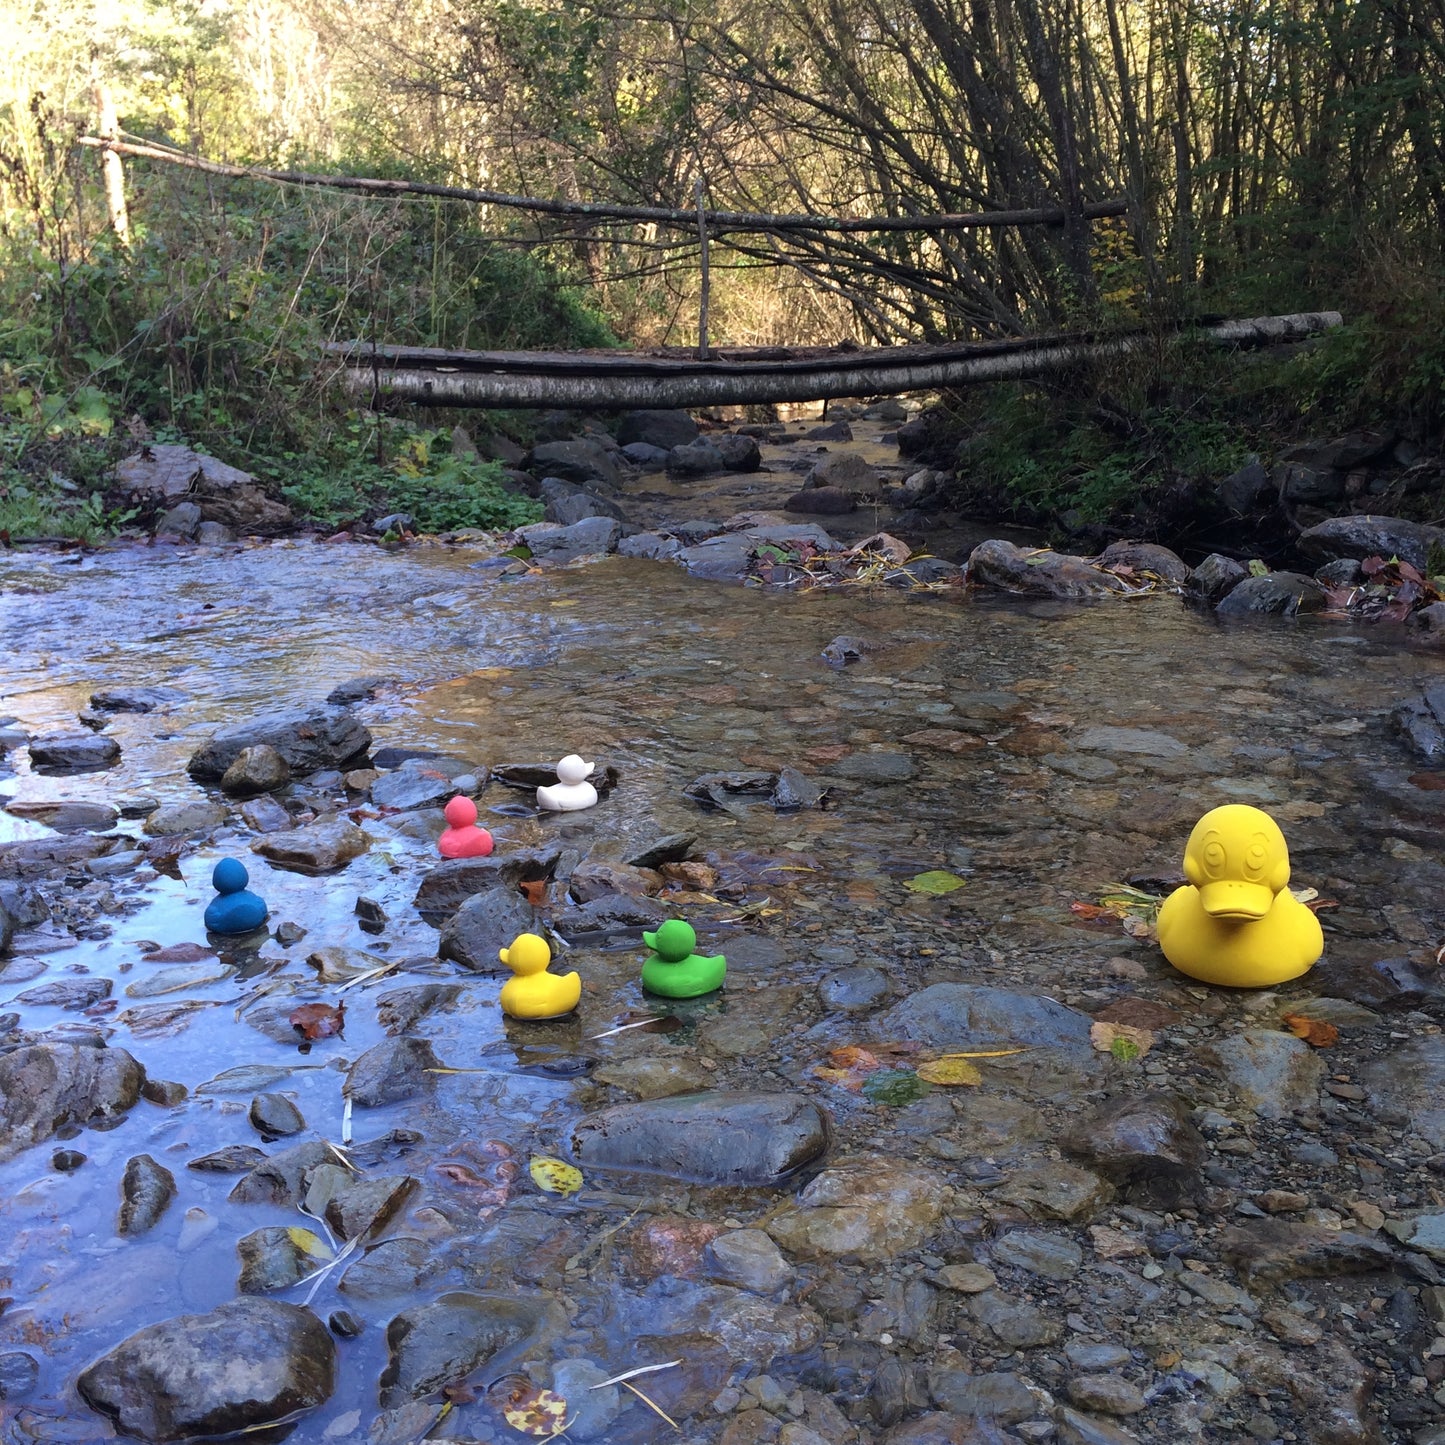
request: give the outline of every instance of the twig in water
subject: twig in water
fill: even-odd
[[[628,1382],[622,1381],[623,1385],[647,1405],[676,1431],[680,1431],[680,1428],[674,1420],[654,1402],[642,1392]]]
[[[635,1368],[612,1377],[589,1387],[593,1390],[620,1383],[624,1383],[628,1380],[643,1375],[678,1366],[683,1362],[680,1358],[672,1361]]]

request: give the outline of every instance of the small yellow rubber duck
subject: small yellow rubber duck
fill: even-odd
[[[1288,891],[1290,871],[1286,841],[1279,827],[1269,815],[1249,805],[1231,804],[1212,809],[1196,824],[1187,843],[1183,867],[1189,884],[1174,891],[1160,908],[1157,926],[1159,943],[1168,961],[1179,971],[1210,984],[1244,988],[1268,987],[1303,975],[1320,957],[1324,948],[1322,929],[1314,913]]]
[[[552,953],[546,940],[536,934],[524,933],[516,937],[509,947],[499,950],[499,957],[516,975],[502,987],[499,1004],[507,1015],[515,1019],[542,1020],[562,1017],[577,1007],[581,992],[581,978],[575,971],[561,976],[547,973]]]

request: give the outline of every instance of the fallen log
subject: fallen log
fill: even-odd
[[[705,362],[693,356],[620,351],[575,353],[485,353],[341,343],[327,349],[343,359],[342,382],[355,393],[400,399],[424,406],[601,409],[694,407],[897,394],[1043,374],[1126,353],[1154,340],[1155,332],[1135,331],[1105,336],[1051,337],[981,344],[838,349],[800,353],[721,351]],[[1319,312],[1223,321],[1179,330],[1180,338],[1224,347],[1245,348],[1300,341],[1343,324],[1340,312]]]

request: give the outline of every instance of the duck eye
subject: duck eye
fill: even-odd
[[[1210,873],[1218,873],[1224,868],[1226,861],[1226,851],[1222,844],[1215,839],[1206,844],[1203,855],[1205,866]]]
[[[1263,837],[1257,835],[1252,840],[1245,856],[1244,867],[1247,877],[1256,878],[1263,873],[1267,860],[1268,852],[1266,842]]]

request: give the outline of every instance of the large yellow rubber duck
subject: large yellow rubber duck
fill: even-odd
[[[580,999],[581,979],[576,971],[558,976],[547,972],[552,953],[546,940],[536,934],[522,933],[509,946],[498,951],[500,960],[513,970],[515,976],[502,987],[499,1002],[504,1012],[511,1017],[526,1020],[542,1020],[560,1017],[575,1009]]]
[[[1230,804],[1210,810],[1194,827],[1186,847],[1183,870],[1190,883],[1171,894],[1160,909],[1157,928],[1160,945],[1168,961],[1181,972],[1210,984],[1244,988],[1271,986],[1303,975],[1323,953],[1323,931],[1314,913],[1294,898],[1287,888],[1290,872],[1286,841],[1278,825],[1264,812],[1248,805]]]

